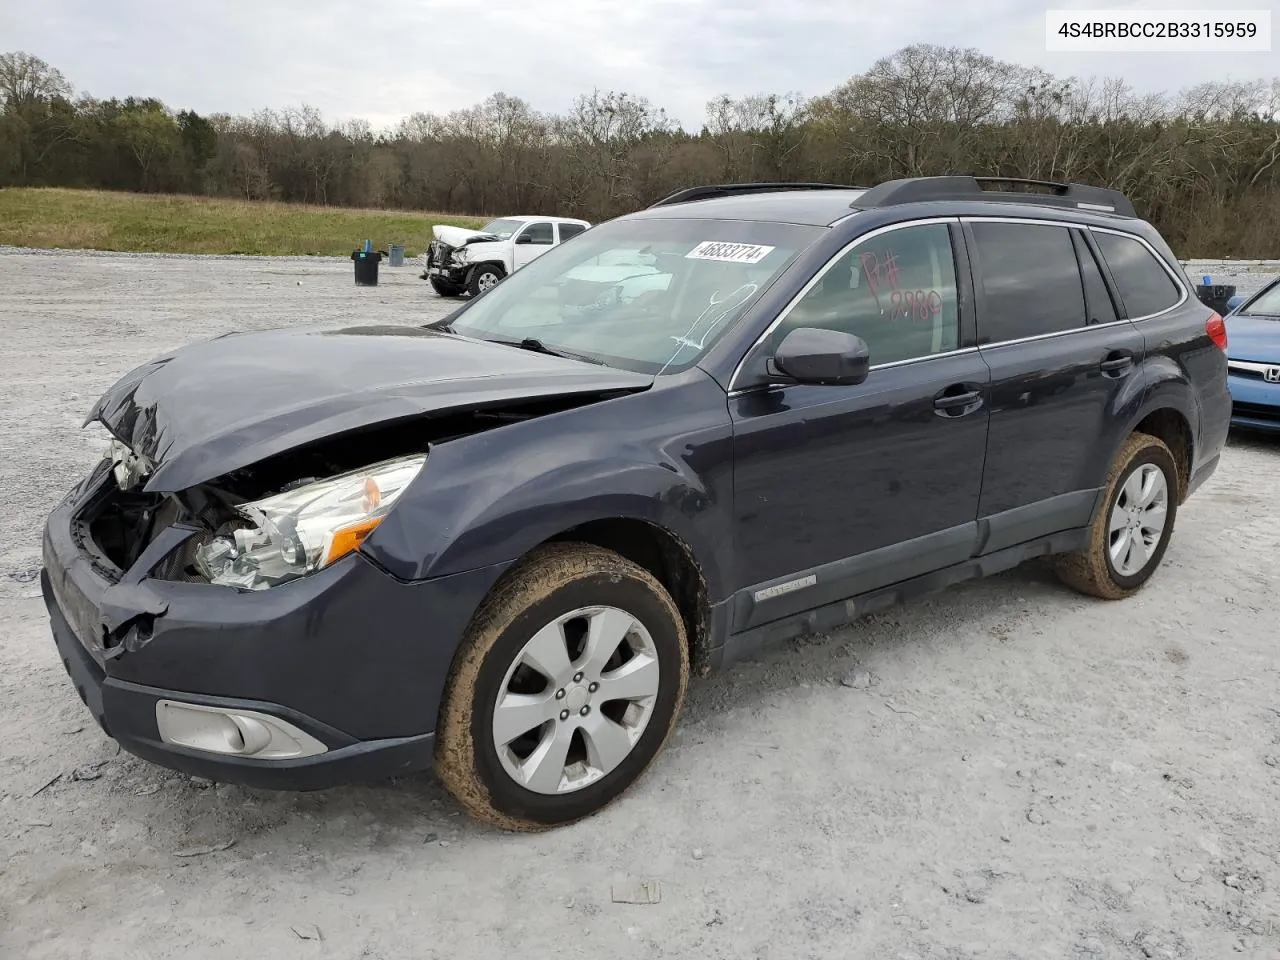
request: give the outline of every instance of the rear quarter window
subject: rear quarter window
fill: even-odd
[[[1112,275],[1118,293],[1130,318],[1140,318],[1160,313],[1174,306],[1182,298],[1182,292],[1154,254],[1138,239],[1094,230],[1093,235]]]

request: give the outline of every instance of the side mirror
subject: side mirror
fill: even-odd
[[[1236,294],[1229,298],[1226,303],[1226,312],[1230,313],[1234,311],[1244,303],[1246,299],[1245,295]]]
[[[781,375],[801,384],[830,385],[855,385],[864,381],[869,373],[869,347],[861,337],[841,331],[826,329],[801,327],[793,330],[785,337],[767,364],[769,375]]]
[[[515,243],[520,244],[530,244],[534,243],[532,234],[529,231],[521,234],[516,238]]]

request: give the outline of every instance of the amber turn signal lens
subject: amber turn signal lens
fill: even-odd
[[[358,549],[363,541],[377,526],[384,517],[379,516],[354,523],[338,529],[334,531],[327,550],[319,565],[323,567]]]

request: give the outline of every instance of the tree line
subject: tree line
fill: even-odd
[[[616,91],[584,93],[564,114],[543,114],[519,97],[497,92],[469,109],[411,114],[392,129],[375,131],[363,120],[330,125],[314,107],[202,116],[146,97],[102,100],[76,93],[62,72],[27,52],[0,54],[0,186],[67,186],[470,214],[555,213],[598,221],[633,210],[686,186],[702,183],[785,179],[868,185],[894,177],[957,173],[1087,182],[1123,190],[1183,256],[1280,257],[1280,80],[1206,83],[1177,93],[1141,95],[1121,80],[1065,78],[961,48],[914,44],[884,58],[825,95],[767,94],[712,99],[701,130],[690,133],[644,96]]]

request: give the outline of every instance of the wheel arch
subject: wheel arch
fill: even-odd
[[[1169,356],[1156,353],[1147,357],[1114,398],[1108,411],[1107,422],[1094,457],[1090,457],[1087,484],[1091,489],[1103,482],[1117,456],[1134,433],[1141,432],[1158,437],[1171,449],[1178,467],[1179,504],[1186,499],[1195,465],[1195,458],[1199,445],[1200,409],[1196,388],[1188,377],[1187,371]]]
[[[468,284],[479,269],[486,268],[493,268],[501,277],[505,278],[508,273],[504,263],[499,260],[486,260],[480,262],[468,265],[468,269],[466,281]]]
[[[1183,412],[1173,407],[1165,406],[1147,412],[1129,433],[1145,433],[1163,441],[1173,455],[1178,471],[1178,504],[1185,502],[1190,485],[1194,455],[1194,437],[1189,421]]]
[[[700,676],[709,672],[713,641],[711,627],[711,595],[708,579],[694,549],[687,541],[659,522],[635,516],[619,515],[585,520],[574,524],[532,545],[507,567],[477,606],[476,613],[530,562],[536,562],[538,551],[551,544],[574,543],[593,545],[614,552],[652,574],[667,591],[680,613],[685,630],[691,671]]]
[[[588,521],[568,529],[544,542],[575,542],[592,544],[615,552],[648,571],[664,586],[679,610],[685,627],[691,670],[699,676],[709,671],[711,638],[710,626],[711,608],[707,580],[691,546],[670,530],[653,521],[626,517],[612,517]]]

